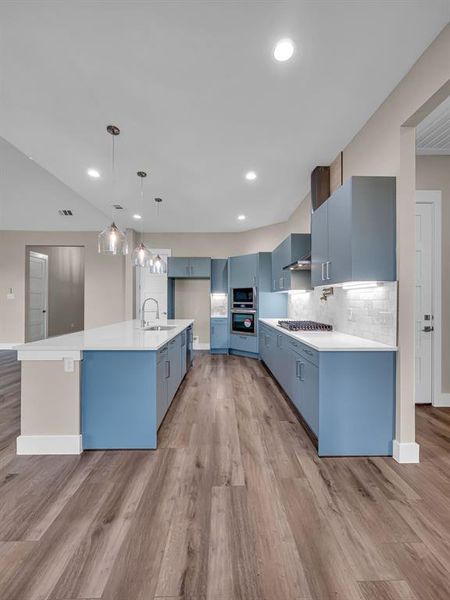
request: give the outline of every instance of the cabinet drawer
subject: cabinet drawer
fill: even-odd
[[[258,340],[257,336],[253,336],[234,334],[230,334],[230,349],[240,350],[252,353],[257,353],[258,349]]]
[[[299,354],[304,358],[312,363],[317,366],[319,365],[319,352],[313,349],[299,341],[293,339],[287,336],[287,346]]]

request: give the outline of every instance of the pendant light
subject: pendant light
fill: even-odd
[[[153,263],[150,268],[152,273],[157,274],[163,274],[167,273],[167,264],[165,260],[158,254],[153,258]],[[157,209],[157,214],[159,217],[159,207],[162,202],[162,198],[155,198],[155,201]]]
[[[98,251],[100,254],[115,255],[126,255],[128,252],[128,247],[126,234],[118,228],[114,221],[114,217],[112,215],[112,223],[99,234],[98,239]],[[115,137],[120,134],[120,129],[114,125],[108,125],[106,129],[108,133],[112,136],[112,175],[114,191],[115,191]]]
[[[145,245],[143,242],[143,224],[141,230],[141,239],[140,243],[136,246],[132,253],[131,258],[133,265],[139,267],[151,267],[153,264],[153,256],[151,252]],[[141,216],[143,216],[144,208],[143,186],[144,178],[148,175],[143,171],[138,171],[137,175],[140,179],[140,204]]]

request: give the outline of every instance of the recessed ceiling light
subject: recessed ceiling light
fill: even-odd
[[[257,179],[257,175],[255,171],[248,171],[245,175],[246,180],[251,181],[253,181]]]
[[[242,214],[238,216],[238,218],[237,216],[238,220],[242,221],[246,219],[246,216]]]
[[[283,62],[288,60],[293,56],[295,48],[294,44],[292,40],[288,38],[280,39],[275,46],[273,54],[275,59],[280,62]]]
[[[100,174],[99,171],[93,168],[89,168],[87,171],[87,173],[90,177],[95,178],[100,178]]]
[[[142,218],[140,214],[134,214],[133,217],[134,219],[139,220]]]

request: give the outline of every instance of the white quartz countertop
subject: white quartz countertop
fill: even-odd
[[[283,328],[278,325],[279,319],[259,319],[260,322],[264,323],[318,351],[396,351],[397,347],[336,331],[326,332],[322,331],[310,332],[293,332]],[[284,318],[280,320],[289,320]]]
[[[17,346],[15,349],[22,353],[29,351],[72,351],[95,350],[158,350],[195,321],[192,320],[174,319],[176,320],[166,320],[152,321],[148,325],[167,325],[175,327],[167,331],[146,331],[142,329],[139,320],[132,320],[120,322],[109,325],[46,339]]]

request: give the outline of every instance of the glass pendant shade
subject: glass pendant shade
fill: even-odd
[[[153,263],[153,256],[149,249],[145,245],[142,241],[134,250],[131,256],[132,264],[138,267],[151,267]]]
[[[127,239],[125,233],[118,228],[114,222],[110,226],[104,229],[98,236],[98,252],[103,254],[116,255],[126,255],[128,252],[128,248]]]
[[[151,267],[151,272],[155,274],[163,274],[167,273],[167,266],[166,261],[161,258],[159,254],[153,259],[153,263]]]

